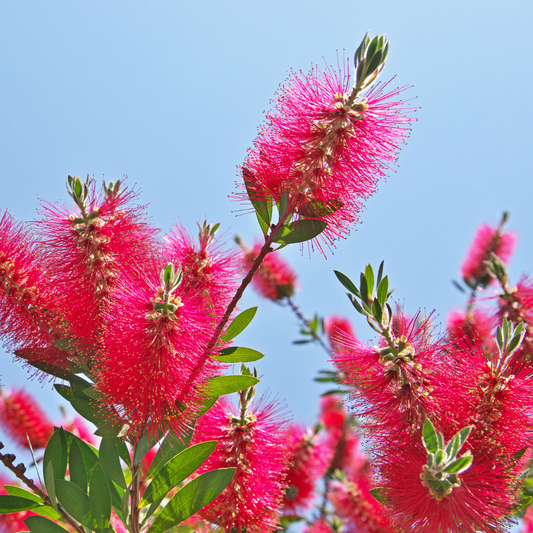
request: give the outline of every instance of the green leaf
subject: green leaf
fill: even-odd
[[[182,440],[171,430],[163,441],[151,464],[147,474],[147,478],[153,477],[165,464],[188,446],[193,434],[193,430],[191,429],[184,435]]]
[[[382,307],[377,299],[376,298],[373,302],[373,313],[375,318],[381,323],[382,321],[383,315],[383,311]]]
[[[473,460],[473,455],[466,454],[461,457],[453,461],[444,468],[442,472],[449,473],[460,474],[468,469],[471,465]]]
[[[361,273],[360,278],[360,286],[361,300],[363,304],[367,304],[367,307],[369,304],[369,292],[368,283],[364,274],[365,273]]]
[[[77,398],[73,398],[70,402],[76,411],[87,420],[97,426],[98,430],[95,434],[102,437],[115,437],[120,433],[121,427],[117,425],[113,425],[109,420],[100,415],[100,407],[93,401]]]
[[[382,307],[384,307],[385,303],[387,299],[388,291],[388,276],[385,276],[381,281],[378,286],[377,293],[377,297]]]
[[[244,168],[243,171],[243,178],[249,199],[251,201],[264,234],[266,233],[263,227],[264,224],[267,228],[268,233],[268,228],[271,222],[273,203],[271,198],[263,198],[263,194],[253,190],[253,181],[255,177],[248,169]]]
[[[374,286],[374,273],[371,264],[368,264],[365,269],[365,277],[367,282],[368,292],[371,298],[373,292]]]
[[[468,438],[473,428],[473,426],[467,426],[461,430],[455,435],[459,436],[460,440],[459,451],[462,447]]]
[[[50,521],[45,518],[38,516],[30,516],[24,520],[25,525],[26,525],[31,533],[65,533],[65,529],[55,523]]]
[[[377,277],[376,286],[380,287],[379,286],[381,282],[383,277],[384,265],[384,259],[380,264]]]
[[[35,494],[19,487],[11,485],[4,485],[4,489],[8,492],[9,495],[16,496],[34,501],[42,505],[44,502],[42,498]]]
[[[525,447],[516,452],[512,457],[513,457],[518,461],[520,460],[528,449],[528,447]]]
[[[352,294],[346,293],[350,300],[352,304],[359,313],[364,315],[366,316],[370,316],[368,312],[365,310],[363,308],[357,299]]]
[[[47,465],[50,461],[53,466],[53,471],[55,479],[62,479],[65,477],[67,465],[67,442],[65,433],[63,429],[54,428],[54,432],[49,441],[46,447],[43,460],[43,465]]]
[[[105,473],[100,465],[96,465],[92,473],[89,486],[89,504],[91,516],[94,521],[95,528],[107,528],[110,522],[111,508],[111,498]]]
[[[212,358],[220,362],[227,363],[249,362],[256,361],[264,357],[264,354],[258,351],[249,348],[241,347],[230,347],[224,349],[220,351],[220,355]]]
[[[100,444],[99,457],[100,464],[107,475],[118,485],[126,490],[127,487],[120,462],[120,458],[117,446],[120,441],[118,438],[103,438]]]
[[[32,509],[39,506],[40,504],[32,499],[24,497],[15,496],[9,495],[0,495],[0,513],[10,513],[28,510]]]
[[[383,488],[374,488],[369,490],[370,494],[380,503],[384,505],[386,504],[386,499],[384,496],[384,492],[387,490]]]
[[[303,217],[308,218],[320,218],[334,213],[345,205],[341,202],[332,200],[326,203],[317,201],[309,202],[305,204],[300,207],[300,213]]]
[[[43,472],[44,474],[45,485],[47,492],[49,498],[55,510],[57,511],[57,502],[55,490],[55,483],[53,466],[51,461],[49,461]]]
[[[88,477],[82,453],[79,444],[74,438],[71,443],[69,457],[69,461],[70,481],[79,487],[82,491],[87,492]]]
[[[278,207],[280,220],[286,215],[288,202],[288,195],[286,191],[284,191],[281,196],[280,201]]]
[[[301,219],[284,226],[277,231],[273,238],[274,242],[282,244],[288,244],[305,242],[316,237],[326,229],[328,223],[318,220],[313,220]]]
[[[238,375],[232,375],[230,376],[221,376],[214,378],[210,381],[206,391],[209,396],[219,396],[236,392],[246,389],[259,383],[258,379],[252,376]]]
[[[238,335],[247,327],[254,317],[257,311],[257,307],[253,307],[244,311],[235,317],[229,326],[224,334],[221,338],[222,342],[227,342],[231,340]]]
[[[217,497],[228,485],[231,481],[235,472],[235,468],[229,468],[215,470],[204,473],[197,477],[182,488],[169,502],[164,508],[155,520],[150,528],[150,533],[162,533],[174,526],[182,522],[207,505]]]
[[[432,423],[429,419],[426,419],[423,429],[423,442],[424,446],[429,453],[436,453],[438,449],[437,433]]]
[[[92,529],[94,524],[91,515],[91,511],[89,502],[89,498],[77,485],[65,480],[57,480],[55,484],[56,486],[56,490],[57,498],[66,511],[74,518],[83,525]]]
[[[141,508],[156,500],[165,496],[171,489],[175,487],[199,468],[211,454],[217,445],[217,441],[206,441],[186,449],[176,456],[163,467],[159,471],[150,484],[147,489],[140,504]]]
[[[335,270],[334,271],[335,275],[345,288],[351,292],[351,293],[360,298],[360,292],[352,281],[344,274],[339,271]]]

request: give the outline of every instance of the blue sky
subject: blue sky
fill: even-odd
[[[514,280],[531,271],[533,252],[530,163],[531,89],[530,28],[533,4],[526,2],[468,1],[433,2],[388,0],[377,3],[339,0],[332,5],[317,1],[227,2],[66,2],[44,1],[3,3],[0,9],[0,206],[22,220],[36,220],[40,197],[53,202],[66,198],[65,181],[68,174],[116,180],[126,173],[140,191],[156,226],[165,231],[178,219],[194,230],[196,219],[220,222],[228,236],[238,233],[250,242],[258,233],[253,215],[235,216],[239,205],[227,198],[235,191],[236,167],[242,162],[279,84],[285,80],[289,69],[308,71],[312,64],[336,63],[337,50],[351,57],[366,32],[388,34],[392,48],[381,79],[414,86],[403,94],[418,108],[412,134],[399,159],[399,167],[367,202],[360,226],[325,259],[316,252],[311,258],[296,247],[285,249],[284,254],[298,272],[301,290],[295,298],[305,314],[343,314],[352,318],[359,338],[371,340],[371,332],[354,313],[333,273],[334,268],[356,277],[367,262],[377,265],[383,258],[397,297],[411,314],[419,308],[435,311],[443,321],[449,308],[461,306],[464,297],[451,285],[476,227],[484,221],[496,224],[505,209],[513,214],[509,226],[521,235],[510,272]],[[311,381],[319,369],[328,367],[327,356],[317,348],[292,346],[299,326],[288,310],[248,293],[240,308],[260,305],[256,319],[239,341],[267,355],[258,365],[264,377],[261,386],[286,404],[297,422],[313,423],[317,410],[317,397],[323,387]],[[7,355],[0,354],[2,385],[24,384],[41,397],[57,421],[59,399],[48,384],[28,383],[26,372]]]

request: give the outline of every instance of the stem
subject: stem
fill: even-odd
[[[140,533],[141,528],[140,523],[140,511],[139,507],[140,499],[140,492],[142,484],[141,474],[142,466],[141,462],[132,464],[132,482],[130,492],[130,503],[131,507],[130,516],[130,521],[131,531],[134,533]],[[137,438],[133,447],[132,454],[132,461],[134,461],[139,444],[141,438]]]
[[[302,313],[290,297],[287,297],[286,300],[288,305],[292,310],[304,326],[308,329],[312,336],[314,340],[318,342],[323,349],[325,350],[328,355],[331,355],[331,351],[325,343],[319,334],[316,333],[310,326],[309,322]]]
[[[22,462],[16,466],[12,465],[16,457],[12,454],[4,454],[0,453],[0,461],[23,483],[34,493],[40,497],[44,501],[44,505],[53,507],[52,503],[47,494],[34,484],[33,480],[29,479],[25,475],[26,468]],[[58,502],[57,504],[57,511],[61,514],[64,519],[73,529],[79,533],[85,533],[85,531],[62,507]],[[3,443],[0,442],[0,449],[3,448]]]

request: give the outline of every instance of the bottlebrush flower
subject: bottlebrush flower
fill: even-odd
[[[48,275],[44,267],[45,259],[36,246],[30,234],[21,223],[16,222],[8,212],[4,212],[0,219],[0,333],[9,351],[24,350],[24,358],[43,361],[60,366],[66,361],[65,352],[57,349],[51,343],[58,338],[58,334],[69,329],[59,312],[58,296],[54,286],[48,282]]]
[[[439,369],[446,363],[442,356],[444,345],[442,338],[436,337],[432,329],[431,318],[418,322],[418,314],[408,323],[401,318],[398,322],[399,330],[397,336],[390,332],[393,348],[383,343],[381,347],[367,345],[351,337],[344,336],[339,340],[340,348],[334,351],[334,361],[337,367],[343,374],[343,382],[355,388],[351,398],[357,415],[370,417],[370,424],[376,431],[388,428],[409,427],[419,424],[422,409],[430,413],[439,412],[434,397],[430,394]]]
[[[49,266],[50,283],[54,285],[61,296],[61,308],[72,325],[75,336],[80,339],[80,347],[98,344],[102,335],[104,307],[109,300],[119,277],[123,275],[131,277],[136,275],[139,265],[149,262],[154,249],[154,235],[156,230],[150,227],[145,218],[143,208],[133,204],[135,193],[126,189],[104,187],[104,192],[98,195],[91,179],[82,187],[80,179],[69,177],[70,193],[76,204],[75,212],[70,211],[66,206],[56,206],[45,202],[42,209],[45,218],[37,224]],[[78,186],[83,188],[82,192],[75,190]]]
[[[281,300],[285,298],[289,298],[294,294],[297,278],[296,274],[285,260],[277,252],[272,252],[267,255],[254,276],[252,283],[254,288],[265,298],[275,301]],[[245,269],[249,270],[252,266],[261,249],[261,245],[257,244],[250,250],[244,248],[243,257],[243,265]]]
[[[357,479],[353,478],[351,479],[335,480],[331,485],[331,489],[328,496],[334,507],[337,515],[346,521],[344,525],[346,533],[393,533],[397,530],[392,524],[389,518],[384,515],[384,509],[370,493],[370,489],[369,480],[365,477]]]
[[[206,296],[209,300],[207,304],[211,304],[216,311],[217,321],[221,318],[237,287],[236,279],[240,269],[237,250],[231,249],[226,249],[219,239],[214,238],[219,225],[212,226],[204,222],[199,228],[198,245],[181,225],[176,224],[166,237],[165,254],[167,261],[181,265],[183,273],[183,286],[190,286],[206,292]]]
[[[315,492],[315,482],[325,474],[331,458],[331,451],[323,444],[319,442],[316,434],[312,434],[310,430],[294,425],[289,428],[288,437],[289,460],[290,466],[286,478],[287,488],[284,495],[283,508],[284,514],[297,514],[306,509],[311,505]]]
[[[353,330],[349,320],[343,317],[335,316],[330,316],[325,319],[325,329],[329,339],[331,346],[337,345],[338,341],[339,332],[342,332],[346,335],[353,337],[355,337],[355,334]]]
[[[461,274],[464,279],[471,284],[483,282],[489,282],[490,278],[484,262],[490,259],[492,253],[499,257],[504,263],[508,263],[514,250],[518,238],[513,233],[501,231],[501,226],[494,228],[487,224],[482,224],[478,229],[468,250],[465,259],[461,268]]]
[[[529,278],[523,277],[515,287],[509,288],[498,296],[498,310],[495,318],[499,324],[505,316],[516,325],[524,323],[526,330],[526,334],[523,340],[520,350],[515,357],[519,360],[529,360],[533,359],[533,281]]]
[[[48,419],[48,418],[30,395],[21,389],[17,390],[10,390],[6,392],[0,391],[0,424],[2,428],[13,440],[20,447],[28,448],[28,444],[27,437],[29,437],[31,444],[34,449],[45,447],[54,430],[52,423]]]
[[[486,313],[478,309],[473,309],[468,311],[456,310],[450,311],[447,316],[447,327],[449,336],[453,340],[459,339],[466,336],[472,339],[477,338],[483,345],[487,345],[492,337],[492,332],[494,323],[494,319]]]
[[[197,414],[206,382],[218,372],[219,365],[211,359],[207,346],[214,332],[215,325],[205,303],[202,292],[182,285],[180,270],[170,263],[165,266],[159,265],[145,265],[144,279],[131,280],[123,277],[116,286],[113,299],[106,309],[107,333],[99,363],[98,387],[103,393],[102,401],[128,423],[131,432],[147,425],[153,430],[173,428],[179,434]]]
[[[533,533],[533,507],[528,507],[523,519],[522,530],[521,528],[520,533]]]
[[[403,89],[394,89],[386,93],[388,84],[376,86],[360,98],[361,84],[351,85],[348,65],[343,72],[326,69],[325,73],[314,67],[308,75],[293,73],[277,95],[274,109],[266,114],[267,123],[260,129],[259,134],[242,167],[247,197],[254,202],[267,202],[272,199],[280,205],[283,194],[287,194],[287,213],[297,222],[304,219],[325,222],[328,226],[322,238],[327,243],[348,233],[350,227],[356,222],[364,200],[374,193],[378,182],[383,180],[386,171],[395,164],[400,147],[408,135],[411,118],[406,116],[407,109],[401,102],[394,100]]]
[[[198,471],[203,472],[219,468],[234,467],[236,471],[232,481],[221,495],[199,513],[205,520],[215,523],[224,531],[234,530],[238,533],[264,533],[273,531],[279,522],[278,511],[281,505],[285,484],[284,479],[287,468],[286,421],[278,406],[263,398],[249,407],[247,413],[241,417],[239,410],[222,396],[213,407],[197,421],[193,443],[217,439],[218,444],[214,451]]]
[[[311,525],[304,527],[303,533],[334,533],[332,529],[324,518],[319,519],[314,521]]]

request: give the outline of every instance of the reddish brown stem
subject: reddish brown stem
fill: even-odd
[[[0,460],[4,465],[7,468],[23,483],[34,493],[40,497],[44,501],[44,505],[53,506],[51,501],[47,494],[34,484],[33,480],[28,478],[23,474],[26,470],[25,466],[21,463],[16,466],[13,463],[15,456],[11,454],[4,454],[0,453]],[[67,523],[79,533],[85,533],[84,529],[63,509],[59,503],[57,505],[57,510],[62,516]],[[4,447],[0,441],[0,449]]]

